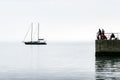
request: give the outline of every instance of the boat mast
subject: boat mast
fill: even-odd
[[[32,39],[33,29],[33,23],[31,23],[31,41],[32,43]]]
[[[39,39],[39,22],[38,24],[38,41]]]

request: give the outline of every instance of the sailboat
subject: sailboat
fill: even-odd
[[[32,37],[33,39],[33,22],[31,25],[31,41],[24,41],[25,45],[46,45],[47,44],[44,39],[40,39],[39,36],[39,22],[38,25],[38,34],[37,35],[38,37],[36,41],[33,41]]]

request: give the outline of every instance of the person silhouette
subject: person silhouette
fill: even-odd
[[[111,41],[114,37],[115,39],[115,36],[113,32],[110,37],[110,39]]]
[[[97,33],[97,38],[98,40],[101,39],[101,29],[99,29]]]

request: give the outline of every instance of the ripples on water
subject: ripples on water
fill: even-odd
[[[100,57],[96,57],[96,80],[120,80],[120,56],[103,56],[105,57],[98,56]]]

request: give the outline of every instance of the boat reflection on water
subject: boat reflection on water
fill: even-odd
[[[95,65],[96,69],[96,80],[120,80],[120,56],[97,56],[96,59],[96,67]]]

